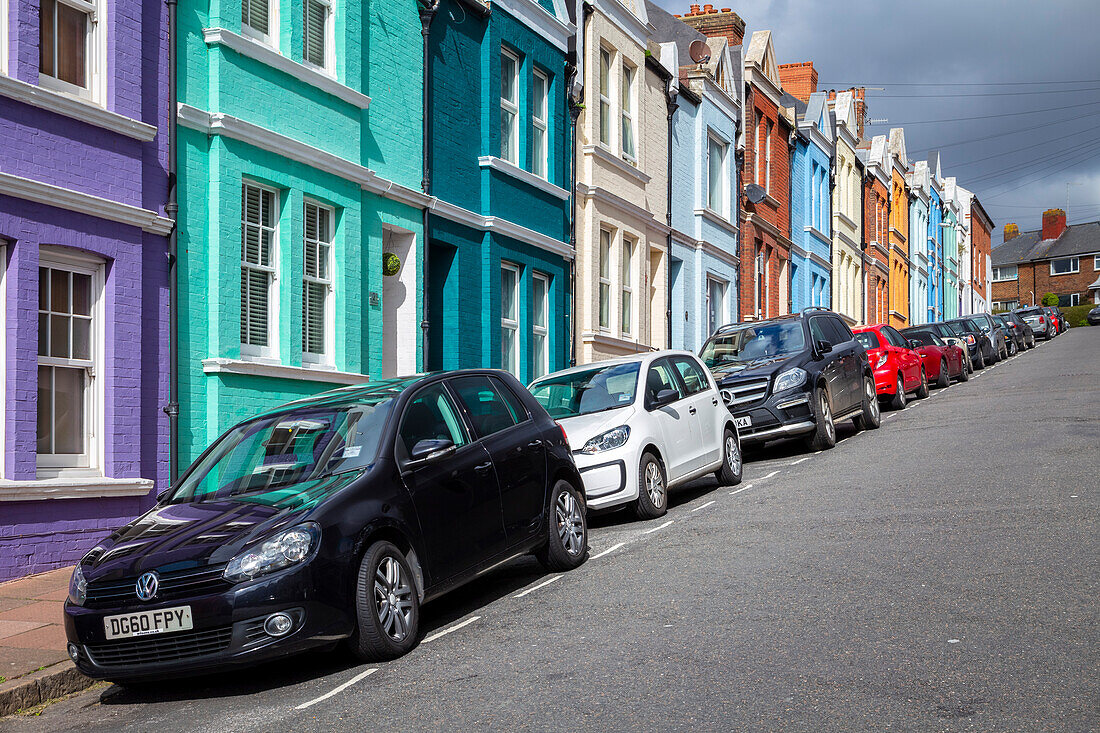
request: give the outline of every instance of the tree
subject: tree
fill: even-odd
[[[1044,306],[1056,306],[1059,304],[1059,300],[1058,296],[1050,292],[1046,292],[1041,299],[1041,304]]]

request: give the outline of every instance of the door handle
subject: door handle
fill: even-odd
[[[697,411],[695,407],[693,406],[689,406],[688,410],[690,414],[694,415]]]
[[[714,397],[712,397],[712,404],[713,406],[717,406],[719,403],[719,402],[718,398]]]
[[[543,445],[543,441],[538,439],[527,443],[527,447],[532,449],[542,447]]]
[[[492,467],[492,462],[490,461],[478,465],[474,467],[474,470],[479,473],[483,474],[487,473]]]

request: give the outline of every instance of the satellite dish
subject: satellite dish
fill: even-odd
[[[698,64],[704,64],[710,61],[711,56],[709,47],[703,39],[698,39],[691,42],[689,46],[689,54],[691,59]]]
[[[756,184],[747,184],[744,189],[745,195],[747,200],[754,205],[762,202],[767,195],[764,188]]]

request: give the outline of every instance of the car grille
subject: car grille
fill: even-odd
[[[232,636],[232,626],[207,630],[136,639],[127,639],[86,646],[89,657],[95,663],[104,667],[138,665],[191,659],[223,651],[229,647]]]
[[[231,584],[223,578],[224,565],[169,572],[159,574],[159,588],[154,600],[160,601],[218,592],[229,588]],[[127,578],[122,580],[90,582],[87,589],[86,607],[93,608],[119,604],[137,600],[136,591],[136,578]]]
[[[766,396],[770,378],[764,377],[744,381],[723,387],[721,393],[724,401],[730,408],[761,400]]]

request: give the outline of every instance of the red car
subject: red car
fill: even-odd
[[[874,375],[877,394],[880,399],[888,399],[894,409],[902,409],[907,401],[907,393],[914,392],[917,398],[925,398],[929,395],[928,380],[921,355],[912,349],[907,339],[894,328],[884,324],[879,324],[853,329],[857,339],[865,347]]]
[[[969,375],[966,356],[960,346],[948,343],[932,332],[918,329],[907,329],[903,334],[909,341],[911,347],[921,355],[928,379],[941,388],[949,386],[951,380],[968,381]]]

